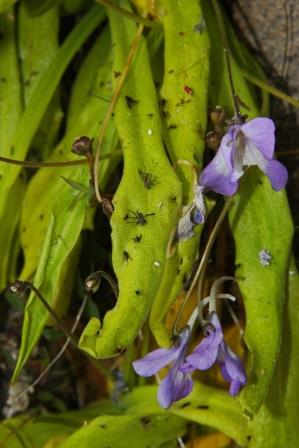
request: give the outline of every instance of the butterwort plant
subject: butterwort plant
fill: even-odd
[[[275,125],[271,119],[264,117],[259,117],[245,122],[239,119],[235,119],[233,123],[228,129],[221,141],[220,146],[216,154],[210,163],[205,167],[200,176],[199,183],[202,187],[227,196],[231,196],[235,194],[238,188],[238,181],[243,176],[245,167],[249,167],[255,165],[268,177],[274,190],[278,191],[285,187],[288,177],[287,169],[278,161],[274,159],[275,136]]]
[[[186,327],[176,336],[174,345],[168,349],[164,348],[160,348],[151,352],[143,358],[133,362],[133,368],[140,376],[149,377],[156,374],[163,368],[171,364],[171,366],[167,374],[160,383],[158,393],[158,401],[163,408],[169,408],[174,402],[184,398],[191,393],[193,386],[191,375],[195,370],[206,370],[213,366],[215,363],[219,365],[224,379],[230,382],[230,387],[229,391],[231,395],[235,396],[246,383],[246,373],[241,361],[231,350],[224,341],[224,336],[219,318],[216,312],[216,299],[226,299],[235,300],[235,298],[229,294],[218,294],[218,287],[226,280],[231,279],[231,277],[222,277],[214,282],[209,296],[201,301],[199,307],[196,307]],[[190,355],[186,355],[188,344],[190,340],[192,329],[198,316],[204,335],[204,337],[200,343]],[[202,308],[208,304],[208,314],[205,320],[202,315]]]

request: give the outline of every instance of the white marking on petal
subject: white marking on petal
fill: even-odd
[[[197,209],[201,212],[204,217],[205,215],[205,207],[203,195],[204,187],[201,186],[197,184],[193,186],[194,198],[194,202],[196,206]]]
[[[255,145],[252,141],[248,140],[247,141],[246,148],[243,161],[244,166],[249,166],[256,165],[264,172],[265,172],[267,167],[268,161],[262,154],[261,152]]]

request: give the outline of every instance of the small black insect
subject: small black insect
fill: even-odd
[[[141,233],[140,235],[136,235],[133,239],[134,242],[140,242],[142,238],[142,237]]]
[[[187,99],[181,98],[180,100],[176,105],[176,107],[178,107],[188,103],[191,102],[191,99]]]
[[[127,104],[127,105],[130,109],[134,106],[136,106],[139,102],[139,101],[134,99],[131,97],[126,95],[125,97]]]
[[[185,408],[191,405],[191,402],[186,402],[181,405],[180,406],[181,409]]]
[[[132,258],[128,252],[127,251],[123,251],[123,257],[124,261],[129,262],[127,261],[132,260]]]
[[[138,211],[130,211],[130,213],[125,216],[124,219],[126,221],[129,223],[135,223],[135,224],[143,226],[143,225],[147,224],[147,219],[145,218],[156,215],[153,213],[144,214],[142,213],[137,210]]]
[[[156,176],[149,172],[148,172],[138,169],[138,172],[143,183],[146,189],[150,189],[152,186],[156,184],[157,178]]]
[[[139,290],[135,290],[135,294],[138,296],[142,295],[141,294],[141,290],[137,289]]]
[[[151,422],[152,421],[150,417],[144,416],[145,417],[141,417],[140,420],[141,424],[145,427],[147,427]]]
[[[175,124],[170,124],[168,127],[169,130],[176,129],[177,127],[177,125]]]

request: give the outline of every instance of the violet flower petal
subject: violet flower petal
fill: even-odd
[[[278,191],[285,187],[286,184],[288,179],[288,174],[287,170],[279,161],[275,160],[271,160],[267,165],[265,173],[269,179],[274,190]]]
[[[231,382],[230,389],[230,394],[235,395],[240,391],[241,386],[245,385],[247,381],[246,374],[243,365],[241,361],[229,348],[225,343],[222,343],[219,350],[218,361],[220,365],[223,377],[227,380]]]
[[[219,148],[215,156],[209,164],[205,167],[200,176],[199,180],[199,184],[218,193],[228,196],[232,196],[236,191],[238,187],[238,184],[236,180],[232,179],[232,175],[234,171],[231,159],[231,154],[233,149],[232,145],[234,132],[231,128],[223,137]]]
[[[196,224],[201,224],[204,222],[205,216],[205,207],[203,195],[204,188],[200,185],[196,184],[193,189],[194,191],[194,203],[196,207],[196,208],[193,214],[193,219]]]
[[[201,342],[195,349],[193,353],[186,357],[186,363],[182,365],[182,370],[189,372],[191,368],[191,366],[199,370],[205,370],[211,367],[215,362],[218,356],[219,347],[223,340],[223,335],[220,323],[218,317],[215,312],[210,314],[209,319],[209,323],[213,325],[214,330],[208,330],[208,333]]]
[[[179,337],[178,344],[166,349],[167,348],[160,348],[153,351],[144,357],[140,359],[133,362],[133,367],[136,372],[140,375],[146,377],[152,376],[164,367],[174,361],[178,362],[179,360],[181,363],[181,358],[185,352],[189,339],[190,334],[190,330],[188,326],[181,331]]]
[[[168,374],[162,381],[159,387],[158,396],[158,400],[160,404],[163,408],[169,408],[173,402],[177,401],[187,396],[192,390],[193,386],[193,382],[190,375],[185,373],[181,371],[177,365],[170,369]]]
[[[190,212],[185,213],[180,219],[178,223],[177,234],[178,238],[180,241],[187,240],[193,237],[194,234],[193,229],[195,225],[191,220],[191,210],[188,211]],[[183,211],[184,213],[184,208]]]
[[[222,364],[224,363],[220,364],[221,372],[224,379],[230,383],[229,391],[230,395],[235,396],[238,394],[242,386],[242,384],[237,380],[232,380],[229,375],[224,364]]]
[[[248,143],[244,157],[244,165],[256,165],[266,174],[269,179],[274,190],[278,191],[285,187],[288,179],[288,174],[287,170],[280,162],[276,160],[270,160],[269,162],[255,146],[252,142],[248,142]]]
[[[205,217],[201,210],[197,208],[195,208],[193,212],[193,221],[197,224],[203,224]]]
[[[133,367],[137,374],[141,376],[148,377],[153,375],[173,361],[179,356],[180,347],[172,347],[168,349],[160,348],[155,350],[150,353],[141,359],[137,360],[132,363]]]
[[[274,123],[271,119],[264,117],[259,117],[248,121],[241,125],[240,130],[258,149],[267,160],[271,160],[273,158],[275,142],[275,127]]]

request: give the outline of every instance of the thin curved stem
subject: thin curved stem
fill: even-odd
[[[34,285],[29,282],[25,282],[27,283],[29,288],[36,294],[42,303],[49,313],[55,320],[57,324],[57,325],[60,329],[65,335],[68,338],[77,346],[78,344],[76,339],[72,333],[65,326],[63,322],[60,318],[51,307],[40,292]]]
[[[67,348],[71,340],[68,336],[65,342],[62,347],[56,355],[50,362],[48,365],[34,381],[32,384],[27,387],[21,392],[16,396],[16,400],[18,399],[29,391],[37,385],[40,381],[49,371],[53,366],[60,358],[63,354]],[[75,334],[74,333],[79,323],[86,305],[89,296],[90,295],[86,294],[83,299],[82,303],[77,314],[73,325],[71,329],[71,334]]]
[[[7,158],[3,156],[0,156],[0,162],[6,163],[33,169],[38,168],[54,168],[68,166],[86,165],[89,163],[86,158],[78,160],[68,161],[58,161],[48,162],[26,161],[22,161],[14,159]],[[111,159],[112,158],[117,157],[122,154],[122,150],[118,150],[104,155],[99,157],[99,160]]]
[[[210,253],[216,238],[218,234],[222,224],[232,204],[233,198],[231,197],[225,200],[225,203],[220,214],[210,235],[198,267],[191,284],[189,290],[188,290],[180,309],[177,317],[174,324],[174,328],[173,332],[177,334],[177,326],[179,322],[182,312],[200,276],[202,278],[206,271],[207,266]]]
[[[19,295],[25,292],[27,288],[32,290],[37,296],[52,317],[53,317],[57,324],[68,340],[70,340],[74,345],[84,356],[88,358],[93,365],[97,368],[105,375],[111,379],[113,378],[111,371],[107,368],[101,364],[99,360],[93,358],[91,355],[80,348],[77,340],[73,334],[73,330],[69,331],[65,326],[63,322],[60,318],[55,312],[44,298],[38,289],[31,283],[27,281],[21,281],[17,280],[9,286],[11,293]],[[88,292],[86,295],[88,299]]]
[[[103,203],[103,199],[99,188],[98,169],[98,165],[100,158],[100,152],[102,144],[104,139],[104,135],[113,111],[121,90],[127,77],[133,58],[136,53],[137,48],[143,32],[144,25],[140,24],[138,28],[135,36],[126,62],[123,68],[122,73],[120,77],[112,98],[110,102],[102,123],[100,129],[98,138],[96,144],[95,156],[94,161],[94,186],[96,197],[99,203]]]

